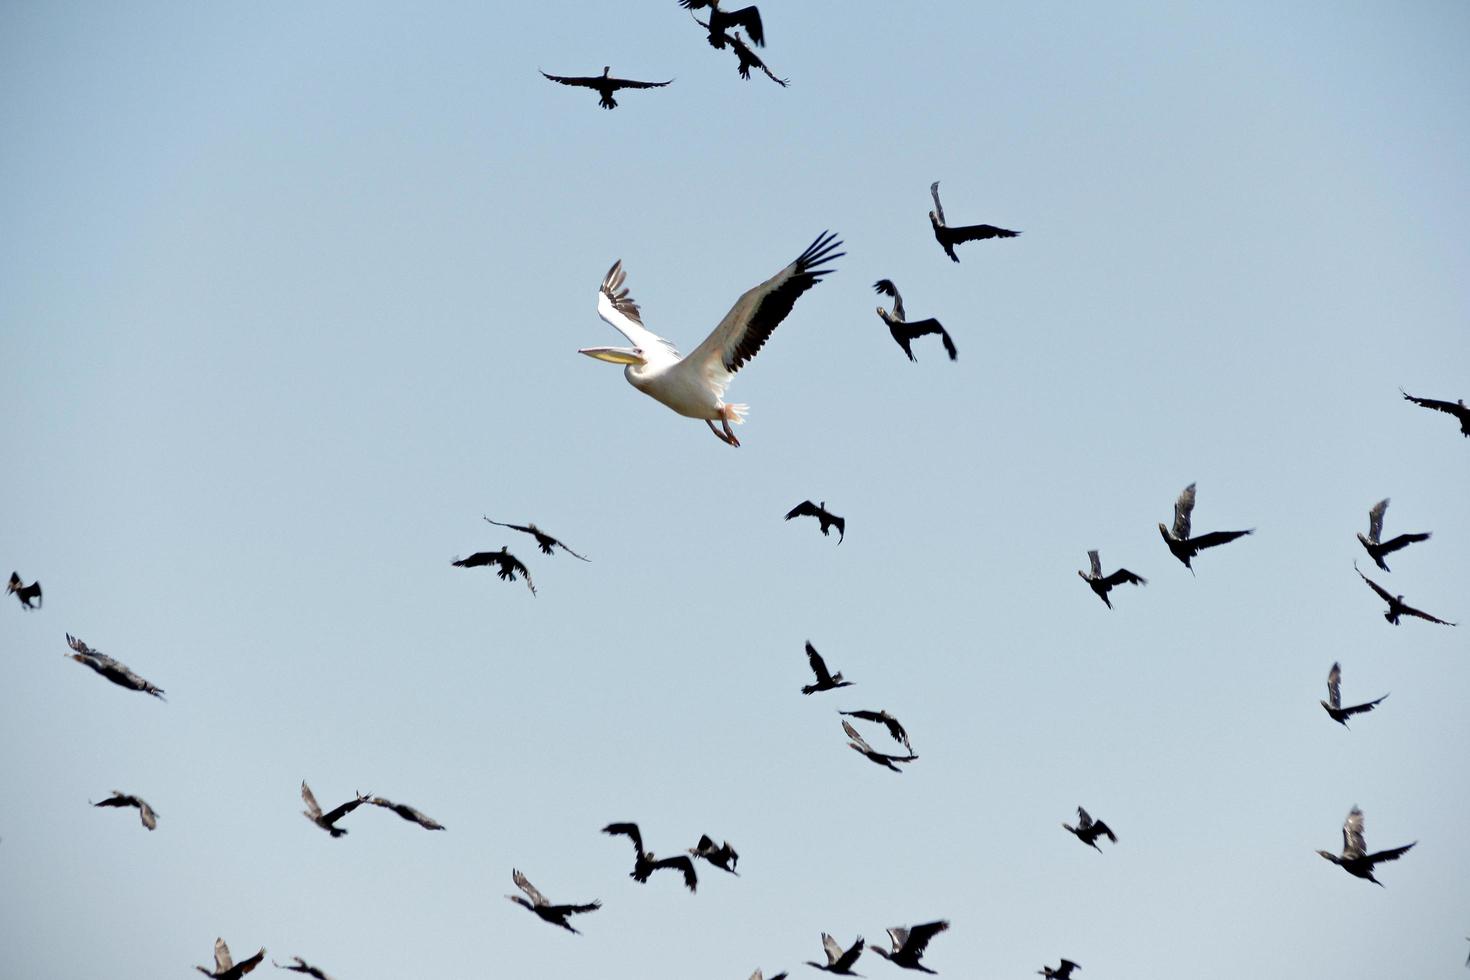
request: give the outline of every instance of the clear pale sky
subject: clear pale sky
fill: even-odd
[[[1462,977],[1470,928],[1466,684],[1470,677],[1470,447],[1451,420],[1399,397],[1470,398],[1470,9],[1463,4],[888,4],[762,1],[768,64],[792,86],[742,80],[674,2],[390,5],[359,3],[0,4],[0,462],[0,570],[44,583],[44,609],[0,603],[0,977],[187,977],[223,935],[237,956],[303,957],[341,980],[420,978],[743,978],[821,958],[820,932],[879,941],[887,926],[950,918],[925,960],[947,977],[1024,977],[1067,956],[1086,979]],[[691,350],[737,298],[832,228],[847,251],[730,387],[752,410],[735,451],[575,350],[623,342],[594,312],[600,277],[620,257],[648,327]],[[1386,622],[1353,568],[1371,504],[1391,496],[1385,532],[1433,531],[1373,577],[1460,628]],[[598,830],[628,819],[665,855],[710,834],[740,851],[739,879],[703,865],[695,897],[664,873],[635,884],[629,845]],[[897,776],[846,749],[837,708],[888,708],[905,723],[921,759]],[[364,807],[335,841],[300,817],[302,778],[329,808],[362,789],[417,806],[450,828],[436,834]],[[952,365],[929,337],[908,364],[874,312],[876,278],[895,280],[912,317],[939,316],[961,352]],[[1371,850],[1419,841],[1374,887],[1322,861],[1354,803],[1365,810]],[[1183,569],[1158,538],[1179,491],[1197,480],[1196,530],[1259,529]],[[515,866],[556,902],[604,901],[573,937],[508,904]],[[166,689],[168,703],[120,689],[63,657],[70,631]],[[991,222],[1025,234],[941,253],[925,218],[936,179],[951,223]],[[1104,607],[1076,577],[1090,547],[1149,579]],[[616,111],[537,75],[599,72],[671,84],[621,95]],[[506,544],[531,565],[540,596],[450,559]],[[1348,702],[1392,696],[1345,731],[1317,705],[1336,659]],[[591,559],[547,558],[482,516],[542,525]],[[803,699],[808,638],[855,686]],[[844,544],[782,514],[808,496],[848,518]],[[1080,803],[1120,836],[1099,855],[1061,830]],[[152,834],[131,813],[88,807],[114,788],[144,796],[161,816]],[[866,953],[856,968],[873,979],[904,975]]]

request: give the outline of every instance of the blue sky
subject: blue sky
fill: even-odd
[[[1451,422],[1398,396],[1469,397],[1470,11],[1459,4],[1030,5],[762,3],[768,62],[792,87],[749,81],[668,3],[420,4],[4,4],[0,15],[0,379],[11,413],[0,439],[0,571],[43,581],[42,611],[0,605],[7,683],[0,692],[0,976],[183,976],[224,935],[237,955],[303,956],[341,980],[380,977],[737,977],[820,958],[819,932],[878,940],[887,926],[949,917],[926,962],[946,976],[1021,976],[1068,956],[1088,978],[1273,976],[1460,976],[1470,929],[1465,626],[1391,625],[1352,569],[1371,504],[1388,495],[1387,532],[1433,531],[1375,578],[1447,620],[1470,620],[1470,448]],[[622,342],[594,313],[600,276],[620,257],[649,327],[690,350],[745,289],[774,273],[829,227],[847,251],[730,387],[752,410],[733,451],[574,351]],[[597,830],[633,819],[660,855],[711,834],[741,851],[740,879],[703,869],[696,897],[668,879],[632,883],[629,845]],[[882,707],[902,718],[921,760],[896,777],[847,750],[836,709]],[[330,807],[360,788],[417,806],[450,828],[431,835],[381,810],[353,813],[335,842],[299,816],[301,779]],[[958,362],[921,340],[909,365],[874,312],[878,277],[896,281],[912,317],[939,316],[956,339]],[[1373,849],[1420,841],[1374,888],[1320,860],[1357,803]],[[1155,530],[1187,483],[1199,483],[1196,530],[1259,528],[1182,569]],[[506,903],[517,866],[555,901],[604,901],[574,938]],[[167,689],[167,704],[116,688],[64,658],[70,631]],[[1025,234],[943,256],[924,217],[936,179],[951,223],[992,222]],[[536,73],[597,74],[603,67],[672,86],[624,94],[615,112]],[[1090,548],[1150,579],[1104,608],[1076,578]],[[449,560],[505,544],[531,564],[540,596]],[[1345,732],[1316,705],[1335,659],[1350,702],[1393,694]],[[593,560],[546,558],[480,516],[541,524]],[[1080,803],[1114,827],[1120,842],[1097,855],[1059,829]],[[780,515],[809,496],[849,519],[843,545]],[[855,686],[803,699],[808,638]],[[151,835],[129,814],[87,807],[114,788],[143,795],[161,815]],[[859,973],[900,975],[866,955]]]

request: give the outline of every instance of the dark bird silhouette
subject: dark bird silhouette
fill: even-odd
[[[68,633],[65,638],[74,653],[65,655],[89,667],[113,683],[123,687],[147,693],[164,700],[164,691],[149,682],[120,662],[90,647],[83,641]]]
[[[676,869],[682,872],[686,887],[693,893],[697,888],[697,876],[691,857],[684,855],[657,860],[652,853],[645,851],[640,831],[636,823],[612,823],[603,828],[603,832],[610,835],[626,835],[632,839],[635,850],[635,867],[629,876],[642,883],[646,883],[652,872],[664,868]]]
[[[1369,513],[1370,523],[1368,535],[1357,533],[1357,537],[1379,568],[1387,573],[1391,571],[1384,561],[1383,556],[1406,547],[1410,544],[1427,540],[1432,536],[1429,532],[1398,535],[1385,543],[1380,540],[1384,515],[1389,503],[1389,498],[1385,498],[1373,506]]]
[[[1446,413],[1456,418],[1460,423],[1462,435],[1470,438],[1470,408],[1463,399],[1453,402],[1422,398],[1410,395],[1400,389],[1404,398],[1419,406]]]
[[[324,814],[304,779],[301,785],[301,796],[307,807],[303,814],[320,828],[329,832],[334,839],[349,833],[346,829],[335,826],[336,822],[371,799],[369,794],[356,794],[355,799],[349,801]]]
[[[911,322],[907,321],[901,297],[892,281],[887,279],[881,279],[874,284],[875,291],[893,298],[893,313],[880,306],[876,308],[878,314],[887,326],[894,341],[900,346],[911,362],[917,362],[910,345],[920,335],[939,334],[944,347],[952,361],[957,359],[957,350],[951,337],[937,319],[932,318]]]
[[[263,946],[256,954],[237,964],[233,962],[228,946],[222,938],[217,938],[214,949],[215,959],[215,970],[212,971],[202,966],[194,967],[200,972],[216,980],[237,980],[255,969],[264,958],[265,952]]]
[[[1056,969],[1046,966],[1036,972],[1042,975],[1048,980],[1070,980],[1072,971],[1081,969],[1077,963],[1063,958]]]
[[[293,965],[282,965],[272,960],[272,965],[278,968],[300,973],[310,976],[318,980],[333,980],[327,974],[318,968],[308,964],[299,956],[293,958]]]
[[[811,961],[806,961],[807,965],[836,974],[858,976],[851,969],[863,951],[865,944],[863,937],[858,936],[852,946],[845,952],[829,934],[822,933],[821,936],[828,963],[824,965]]]
[[[486,516],[482,515],[483,519],[493,525],[504,527],[534,536],[540,549],[544,554],[549,556],[553,555],[553,547],[559,547],[574,557],[586,562],[590,560],[571,549],[557,539],[542,531],[533,523],[524,526],[493,521]]]
[[[453,567],[469,568],[494,564],[498,566],[497,575],[503,580],[514,582],[517,574],[522,575],[532,594],[536,595],[536,589],[526,566],[518,558],[508,553],[508,548],[504,546],[497,552],[478,552],[464,559],[459,559],[452,562]]]
[[[789,511],[785,516],[786,521],[801,516],[808,516],[815,517],[819,520],[821,533],[825,536],[829,536],[830,528],[834,526],[839,530],[839,545],[845,534],[845,519],[832,514],[825,509],[825,500],[818,504],[814,504],[809,500],[805,500]]]
[[[96,807],[135,807],[139,809],[141,823],[149,832],[157,828],[157,814],[147,802],[138,797],[113,790],[111,797],[92,805]]]
[[[1397,860],[1418,842],[1370,854],[1367,853],[1364,835],[1364,815],[1358,807],[1354,805],[1347,818],[1342,829],[1343,841],[1342,855],[1336,855],[1318,849],[1318,854],[1341,867],[1351,875],[1382,885],[1373,875],[1374,866],[1378,863]]]
[[[940,920],[907,927],[895,927],[887,930],[893,948],[890,952],[877,945],[870,946],[871,951],[898,966],[931,974],[938,973],[919,962],[930,940],[950,927],[948,921]]]
[[[7,594],[14,593],[25,609],[40,608],[42,604],[42,588],[38,581],[24,586],[18,572],[13,571],[8,583]],[[36,602],[34,606],[30,603],[33,598]]]
[[[695,848],[689,849],[688,853],[695,857],[703,858],[716,867],[738,876],[735,866],[738,862],[738,854],[727,842],[723,842],[717,849],[712,838],[707,835],[702,835]]]
[[[947,225],[938,193],[939,182],[935,181],[930,187],[936,209],[929,212],[929,216],[935,237],[953,262],[960,262],[952,246],[959,243],[994,238],[1007,238],[1019,236],[1020,232],[1006,229],[987,224],[953,227]]]
[[[1362,579],[1389,605],[1389,609],[1384,613],[1384,618],[1393,625],[1398,625],[1400,617],[1405,615],[1420,618],[1433,623],[1450,626],[1457,624],[1443,620],[1410,606],[1403,602],[1403,595],[1393,595],[1362,573],[1354,562],[1354,567]]]
[[[1329,700],[1320,702],[1332,719],[1347,728],[1346,719],[1353,715],[1371,711],[1388,696],[1387,694],[1375,700],[1346,708],[1341,707],[1340,684],[1341,676],[1340,665],[1335,661],[1329,672],[1327,680]]]
[[[823,659],[808,640],[805,646],[810,668],[816,677],[816,684],[803,686],[801,690],[804,695],[809,695],[815,693],[853,685],[851,681],[844,681],[842,673],[830,674]]]
[[[722,41],[729,44],[736,55],[738,60],[737,71],[743,79],[750,80],[750,68],[758,68],[769,78],[783,88],[789,86],[789,80],[777,77],[741,36],[737,30],[733,35],[722,35]],[[709,24],[694,17],[691,10],[691,15],[696,23],[710,31]],[[715,33],[710,30],[711,36]],[[715,47],[723,47],[722,44]]]
[[[1254,532],[1254,529],[1238,531],[1212,532],[1191,538],[1191,516],[1196,500],[1196,484],[1192,483],[1181,492],[1176,502],[1174,521],[1172,530],[1159,522],[1158,527],[1171,553],[1193,572],[1191,559],[1204,549],[1218,546]]]
[[[1126,569],[1121,568],[1105,577],[1101,574],[1099,551],[1089,549],[1090,573],[1078,570],[1078,574],[1099,598],[1111,609],[1112,607],[1108,594],[1112,588],[1121,584],[1146,585],[1147,580]]]
[[[903,771],[894,763],[901,762],[905,763],[914,761],[919,757],[910,751],[908,755],[900,756],[878,752],[869,745],[849,722],[843,720],[841,724],[845,732],[851,740],[848,744],[852,748],[862,754],[875,764],[883,766],[895,772]]]
[[[1063,822],[1062,826],[1084,843],[1101,852],[1096,842],[1098,838],[1105,835],[1111,842],[1116,843],[1117,839],[1114,833],[1105,822],[1093,820],[1084,808],[1079,806],[1077,810],[1078,814],[1078,824],[1075,828]]]
[[[375,806],[391,810],[405,820],[416,823],[428,830],[446,830],[444,826],[413,807],[403,804],[395,803],[382,797],[373,797],[369,802]]]
[[[872,711],[868,710],[858,710],[856,711],[839,711],[839,714],[858,718],[862,720],[883,724],[893,739],[903,744],[912,753],[912,749],[907,732],[896,718],[885,710]]]
[[[710,7],[710,20],[708,24],[701,23],[709,32],[709,42],[715,49],[722,49],[729,39],[726,32],[730,27],[742,27],[747,30],[753,42],[758,46],[764,47],[765,41],[763,27],[758,10],[754,5],[728,12],[720,8],[720,0],[679,0],[680,6],[692,11]]]
[[[539,72],[548,79],[564,85],[590,88],[599,92],[601,108],[612,110],[618,104],[612,93],[621,89],[641,89],[663,87],[671,84],[673,79],[663,82],[649,82],[609,77],[610,66],[605,66],[602,76],[580,77],[567,77],[552,75],[543,71]]]
[[[601,908],[601,902],[596,900],[586,904],[551,904],[518,869],[513,869],[513,882],[526,894],[526,898],[514,895],[506,895],[509,900],[522,906],[535,914],[544,921],[561,927],[575,934],[581,934],[566,921],[569,915],[588,913]]]

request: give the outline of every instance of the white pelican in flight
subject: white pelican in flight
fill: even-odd
[[[824,232],[797,258],[771,278],[745,292],[705,340],[686,357],[682,357],[672,343],[644,327],[638,306],[623,286],[625,274],[618,259],[605,276],[598,295],[598,315],[635,345],[631,348],[605,347],[579,349],[579,353],[607,362],[626,365],[625,376],[631,385],[686,417],[705,420],[712,433],[733,447],[740,445],[729,423],[741,424],[748,405],[724,403],[723,396],[735,373],[762,348],[767,339],[792,309],[797,298],[833,269],[824,265],[846,254],[834,251],[842,246],[835,233]],[[713,425],[716,419],[722,423],[723,433]]]

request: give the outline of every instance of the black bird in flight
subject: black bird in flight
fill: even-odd
[[[1438,618],[1408,605],[1402,601],[1402,595],[1395,596],[1362,573],[1354,562],[1354,567],[1362,579],[1389,605],[1389,609],[1384,613],[1384,618],[1393,625],[1398,625],[1400,617],[1405,615],[1420,618],[1433,623],[1450,626],[1455,626],[1456,624]]]
[[[237,980],[255,969],[264,958],[265,952],[263,946],[256,954],[237,964],[233,962],[228,946],[222,938],[217,938],[214,949],[215,957],[215,970],[211,971],[202,966],[195,966],[196,970],[216,980]]]
[[[907,321],[901,296],[891,280],[881,279],[874,284],[875,291],[893,298],[894,309],[891,315],[882,305],[876,308],[878,314],[887,326],[894,341],[900,346],[911,362],[917,362],[910,345],[920,335],[940,334],[942,343],[951,360],[957,359],[957,349],[945,328],[934,317],[912,322]]]
[[[650,852],[645,851],[640,831],[636,823],[612,823],[603,828],[603,832],[610,835],[626,835],[632,839],[635,850],[635,869],[629,874],[633,879],[642,883],[646,883],[653,871],[665,868],[673,868],[682,872],[685,885],[691,892],[695,892],[697,885],[697,875],[691,858],[687,855],[658,859]]]
[[[1017,236],[1021,233],[987,224],[953,227],[947,225],[938,193],[939,182],[935,181],[930,187],[936,209],[928,212],[936,239],[953,262],[960,262],[952,246],[959,243],[994,238],[1008,238]]]
[[[504,527],[534,536],[540,549],[546,556],[554,555],[553,548],[558,547],[575,557],[586,562],[590,560],[571,549],[557,539],[542,531],[533,523],[524,526],[493,521],[486,516],[482,515],[483,519],[493,525]]]
[[[1470,438],[1470,408],[1463,399],[1452,402],[1440,400],[1421,398],[1410,395],[1400,389],[1404,398],[1419,406],[1443,412],[1454,416],[1460,423],[1462,435]]]
[[[808,640],[805,647],[810,667],[816,678],[816,684],[803,686],[801,690],[804,695],[809,695],[815,693],[853,685],[851,681],[844,681],[842,673],[830,674],[823,659]]]
[[[693,856],[703,858],[713,865],[732,874],[739,876],[735,869],[739,855],[727,841],[722,843],[720,847],[716,847],[712,838],[707,835],[702,835],[695,848],[689,849],[688,853]]]
[[[910,741],[906,731],[898,720],[886,710],[873,711],[869,710],[859,710],[855,711],[839,711],[839,714],[858,718],[862,720],[883,724],[893,739],[903,744],[905,748],[912,752]]]
[[[42,590],[39,582],[34,582],[27,586],[23,584],[18,572],[13,571],[8,583],[7,594],[14,593],[25,609],[40,608],[42,604]],[[32,599],[36,600],[35,606],[30,603]]]
[[[135,807],[139,809],[141,823],[149,832],[157,828],[157,814],[147,802],[136,796],[122,793],[114,789],[111,797],[92,805],[96,807]]]
[[[844,951],[829,934],[822,933],[821,936],[828,963],[824,965],[811,961],[806,964],[835,974],[857,976],[851,969],[863,951],[865,944],[863,937],[859,936],[851,947]]]
[[[1077,963],[1063,958],[1056,969],[1046,966],[1036,972],[1049,980],[1070,980],[1072,971],[1081,968]]]
[[[914,761],[919,757],[910,751],[908,755],[900,756],[878,752],[869,745],[849,722],[843,720],[841,724],[845,732],[851,740],[849,746],[876,764],[883,766],[895,772],[903,772],[895,763],[905,763]]]
[[[508,547],[504,546],[497,552],[477,552],[467,558],[452,561],[454,567],[470,568],[494,564],[498,566],[497,575],[503,580],[514,582],[518,573],[523,576],[528,587],[534,596],[536,589],[526,566],[518,558],[508,553]]]
[[[757,969],[750,978],[750,980],[767,980],[760,969]],[[785,980],[789,976],[785,971],[770,977],[769,980]]]
[[[371,799],[369,794],[356,794],[355,799],[349,801],[324,814],[304,779],[301,785],[301,796],[307,807],[303,814],[316,825],[329,832],[334,839],[349,833],[346,829],[335,826],[336,822]]]
[[[754,5],[728,12],[720,8],[720,0],[679,0],[680,6],[692,12],[706,7],[710,7],[710,20],[708,24],[701,23],[709,32],[708,40],[712,47],[721,50],[728,39],[725,33],[729,27],[744,27],[748,32],[753,42],[758,46],[765,47],[763,27],[758,10]]]
[[[1158,527],[1171,553],[1193,572],[1191,559],[1204,549],[1218,546],[1254,532],[1254,529],[1235,531],[1219,531],[1191,537],[1191,516],[1196,497],[1195,483],[1190,483],[1176,500],[1174,521],[1172,530],[1159,522]]]
[[[1374,866],[1379,863],[1396,860],[1413,847],[1417,842],[1371,854],[1367,854],[1364,833],[1364,815],[1358,807],[1354,805],[1347,818],[1342,829],[1343,841],[1342,855],[1336,855],[1318,849],[1318,854],[1341,867],[1351,875],[1382,885],[1373,875]]]
[[[948,921],[940,920],[907,927],[895,927],[887,930],[893,949],[888,951],[877,945],[871,946],[871,951],[898,966],[931,974],[938,973],[919,962],[928,944],[933,937],[949,928]]]
[[[769,78],[783,88],[789,86],[789,79],[782,79],[773,74],[764,62],[744,40],[738,30],[732,35],[722,35],[722,41],[730,45],[738,59],[737,71],[743,79],[750,80],[750,68],[758,68]],[[710,31],[712,39],[715,33],[706,22],[701,21],[690,13],[696,23]],[[723,44],[714,46],[720,48]]]
[[[825,536],[829,536],[830,528],[834,526],[839,530],[839,546],[845,534],[845,519],[832,514],[825,509],[825,500],[818,504],[814,504],[809,500],[805,500],[789,511],[785,516],[786,521],[801,516],[808,516],[815,517],[819,520],[821,533]]]
[[[581,933],[567,922],[567,917],[574,914],[589,913],[602,907],[600,901],[583,904],[551,904],[518,869],[513,869],[513,880],[517,887],[522,890],[529,899],[513,895],[505,896],[511,901],[528,909],[544,921],[561,927],[575,934]]]
[[[1099,550],[1088,550],[1091,573],[1078,570],[1079,575],[1099,598],[1111,609],[1112,607],[1108,594],[1112,588],[1121,584],[1146,585],[1147,580],[1124,568],[1119,569],[1107,576],[1102,576],[1100,563]]]
[[[1341,676],[1340,665],[1334,661],[1327,679],[1329,701],[1319,701],[1331,718],[1346,727],[1346,719],[1356,714],[1372,711],[1388,694],[1369,702],[1345,708],[1341,706],[1340,684]]]
[[[393,811],[404,820],[416,823],[428,830],[446,830],[444,826],[413,807],[403,804],[393,802],[382,797],[376,796],[367,801],[373,805]]]
[[[1111,842],[1116,843],[1117,839],[1114,833],[1105,822],[1093,820],[1084,808],[1079,806],[1077,810],[1079,823],[1075,828],[1063,822],[1064,829],[1077,836],[1079,840],[1097,850],[1101,851],[1096,842],[1098,838],[1105,835]]]
[[[1427,540],[1432,536],[1429,532],[1398,535],[1386,542],[1380,541],[1384,515],[1389,503],[1389,498],[1385,498],[1373,506],[1369,513],[1370,523],[1368,536],[1358,532],[1357,537],[1379,568],[1387,573],[1391,571],[1384,561],[1383,556],[1406,547],[1410,544]]]
[[[74,653],[65,655],[87,666],[115,684],[134,690],[145,692],[163,700],[164,691],[158,688],[117,660],[90,647],[83,641],[68,633],[65,638]]]
[[[318,980],[331,980],[330,976],[318,968],[308,964],[298,956],[293,958],[293,965],[282,965],[272,960],[272,965],[278,968],[300,973],[310,976]]]
[[[591,88],[599,92],[601,108],[612,110],[618,105],[612,93],[624,88],[639,89],[662,87],[670,85],[673,79],[663,82],[648,82],[609,77],[610,66],[605,66],[602,76],[580,77],[564,77],[541,72],[547,79],[566,85]]]

